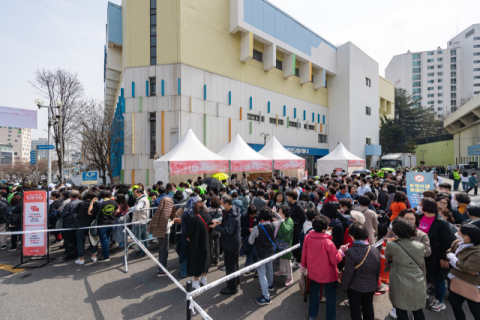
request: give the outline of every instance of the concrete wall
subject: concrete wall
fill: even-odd
[[[480,143],[480,124],[476,124],[454,133],[454,149],[453,153],[454,153],[455,164],[468,164],[468,162],[474,160],[469,159],[468,154],[468,146],[476,145],[476,144]]]
[[[417,165],[421,165],[420,162],[423,158],[425,162],[425,166],[444,166],[446,167],[450,164],[454,164],[454,140],[448,140],[444,141],[429,143],[427,144],[417,145],[415,152],[417,159]],[[427,150],[424,152],[420,151],[422,150]]]

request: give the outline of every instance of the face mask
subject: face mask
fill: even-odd
[[[388,191],[388,189],[386,188],[382,188],[383,191]]]
[[[324,233],[330,236],[332,236],[332,235],[331,231],[327,231]]]
[[[420,212],[424,212],[421,210],[424,208],[421,206],[417,206],[417,210]]]
[[[457,239],[463,242],[464,240],[461,235],[458,234],[458,232],[456,232],[455,235]]]

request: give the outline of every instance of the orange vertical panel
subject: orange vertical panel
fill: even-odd
[[[240,120],[242,120],[242,107],[240,107]]]
[[[231,142],[231,132],[232,128],[231,126],[232,122],[231,118],[229,118],[229,142]]]
[[[323,124],[320,124],[320,132],[324,133],[323,132]]]
[[[133,168],[132,173],[132,185],[135,184],[135,171]]]

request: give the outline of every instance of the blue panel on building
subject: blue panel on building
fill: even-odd
[[[122,45],[122,10],[121,6],[108,2],[107,14],[108,32],[108,41],[121,45]]]
[[[303,120],[306,121],[306,112],[304,109],[303,114]]]
[[[286,105],[284,105],[283,110],[283,116],[286,116]]]
[[[317,119],[317,123],[321,124],[320,123],[320,114],[318,114]]]
[[[244,8],[243,16],[244,22],[256,28],[297,49],[306,54],[311,56],[311,47],[317,48],[323,42],[332,48],[336,50],[335,46],[319,36],[295,20],[290,16],[269,2],[262,0],[244,0]]]
[[[204,100],[208,99],[207,98],[207,86],[205,83],[204,88]]]
[[[315,118],[314,116],[314,112],[312,112],[312,123],[316,122],[315,121],[314,117]]]
[[[229,105],[231,105],[231,91],[229,91]]]
[[[323,124],[325,124],[325,115],[323,115]]]
[[[249,100],[250,108],[251,110],[253,107],[253,103],[252,98],[251,96]]]
[[[270,101],[268,101],[268,113],[270,113]]]
[[[468,156],[479,156],[480,154],[480,144],[475,145],[469,146],[468,147]]]
[[[296,108],[294,108],[294,119],[296,119]]]
[[[164,96],[164,81],[162,78],[161,83],[161,95]]]
[[[132,80],[132,97],[135,97],[135,84]]]
[[[148,98],[149,94],[149,83],[147,79],[146,84],[146,95]]]
[[[382,155],[382,150],[381,145],[366,145],[365,148],[365,155],[368,156],[378,156]]]
[[[178,78],[178,85],[177,83],[178,91],[178,95],[181,95],[181,80],[182,79]]]

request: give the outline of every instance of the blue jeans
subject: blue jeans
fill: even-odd
[[[454,180],[454,190],[458,190],[460,184],[460,180]]]
[[[435,284],[435,299],[440,300],[438,301],[443,302],[446,291],[446,285],[444,281],[436,283]]]
[[[271,261],[257,268],[258,276],[262,292],[263,297],[267,300],[271,298],[269,293],[268,288],[269,287],[273,285],[273,261]]]
[[[179,272],[180,277],[184,278],[187,277],[187,264],[188,260],[186,258],[181,262]]]
[[[85,250],[86,238],[88,235],[90,230],[88,229],[79,229],[81,230],[76,230],[77,244],[78,259],[79,258],[83,258],[85,254]],[[97,252],[97,246],[92,246],[90,242],[90,250],[92,255],[96,254]]]
[[[98,231],[99,238],[101,245],[102,253],[102,257],[105,259],[109,258],[109,250],[110,238],[113,231],[113,227],[105,227],[103,228],[99,228]]]
[[[137,239],[141,241],[147,239],[147,233],[146,228],[147,230],[147,225],[134,225],[134,234]],[[135,251],[142,251],[143,254],[146,254],[145,253],[137,244],[137,248],[139,248]],[[146,247],[148,246],[147,242],[142,242],[142,244]]]
[[[468,182],[462,182],[462,187],[464,191],[468,189]]]
[[[333,282],[324,284],[326,296],[326,320],[336,320],[336,294],[337,282]],[[321,283],[318,283],[310,278],[309,306],[309,316],[312,318],[316,318],[318,314],[319,308],[319,299],[320,295]]]

